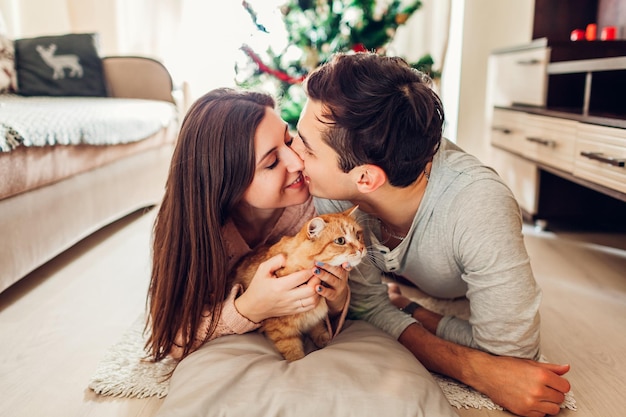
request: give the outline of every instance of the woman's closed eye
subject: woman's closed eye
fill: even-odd
[[[280,160],[277,156],[272,163],[270,165],[266,166],[266,169],[272,170],[277,167],[278,163],[279,165]]]

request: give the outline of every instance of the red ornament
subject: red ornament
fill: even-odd
[[[353,51],[358,53],[359,52],[367,52],[367,50],[364,45],[363,43],[360,43],[353,45],[352,48]]]

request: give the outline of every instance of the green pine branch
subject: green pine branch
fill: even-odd
[[[333,53],[354,50],[366,50],[384,53],[386,46],[393,40],[397,28],[406,23],[410,16],[422,6],[422,2],[418,0],[389,0],[386,7],[380,7],[381,0],[287,0],[280,9],[288,38],[286,49],[275,52],[270,45],[264,52],[261,65],[251,60],[250,65],[256,66],[256,70],[245,72],[253,74],[247,79],[237,81],[239,85],[245,87],[255,87],[273,85],[276,91],[269,91],[278,98],[281,108],[281,116],[293,126],[297,122],[305,97],[300,85],[291,81],[305,76],[308,72],[329,59]],[[411,65],[435,78],[441,75],[432,69],[434,64],[431,55],[426,55],[417,62]],[[260,22],[254,9],[252,0],[244,0],[242,4],[250,16],[253,23],[260,31],[271,32],[271,28]],[[293,54],[294,47],[300,54]],[[267,70],[260,70],[262,65]],[[245,69],[237,68],[238,72]]]

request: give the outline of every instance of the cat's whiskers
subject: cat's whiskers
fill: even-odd
[[[366,255],[361,262],[363,263],[365,262],[369,262],[369,265],[377,266],[377,267],[385,265],[384,264],[384,259],[382,254],[375,250],[370,250],[370,248],[369,247]]]
[[[395,238],[400,241],[405,240],[406,236],[402,237],[398,235],[391,233],[387,233],[387,238],[383,239],[382,234],[382,230],[384,226],[380,219],[373,214],[369,215],[364,214],[360,213],[357,219],[364,229],[368,229],[371,231],[379,230],[380,232],[378,236],[379,242],[385,245],[389,244],[391,240]],[[368,248],[369,251],[372,248]]]

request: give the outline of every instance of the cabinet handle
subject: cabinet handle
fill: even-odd
[[[531,59],[527,60],[519,60],[515,62],[519,65],[524,65],[528,66],[533,65],[537,65],[542,63],[542,61],[538,59]]]
[[[536,137],[526,137],[526,140],[530,142],[536,143],[551,148],[556,147],[557,143],[556,142],[552,140],[548,140]]]
[[[509,128],[497,126],[492,126],[492,130],[495,131],[497,131],[506,134],[510,134],[513,132]]]
[[[596,152],[586,152],[582,151],[584,152],[580,152],[580,155],[587,158],[605,163],[613,166],[620,167],[624,167],[626,163],[626,159],[619,159],[611,157],[606,156],[602,153]]]

